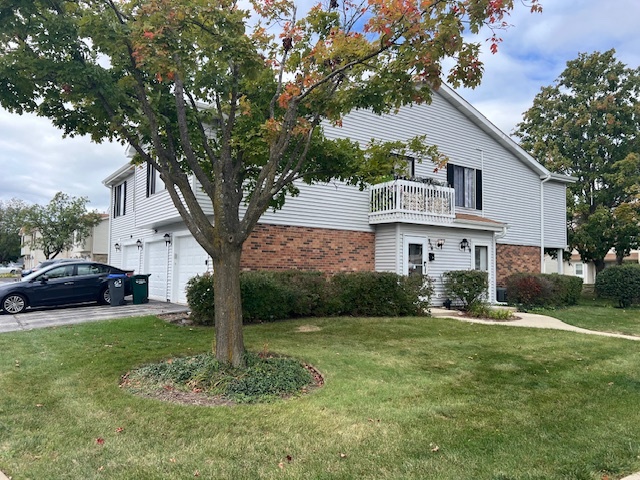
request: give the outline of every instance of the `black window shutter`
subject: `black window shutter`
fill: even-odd
[[[453,188],[454,184],[454,165],[453,165],[449,163],[447,165],[447,183],[448,187]]]
[[[122,204],[122,215],[124,216],[126,213],[126,208],[127,188],[127,183],[126,180],[123,184],[122,189],[123,187]]]
[[[113,187],[112,192],[113,190],[113,218],[117,217],[118,216],[117,212],[118,198],[118,187],[116,186],[117,187]]]
[[[476,209],[478,210],[482,210],[483,206],[482,198],[483,194],[482,189],[482,171],[480,170],[476,170]]]

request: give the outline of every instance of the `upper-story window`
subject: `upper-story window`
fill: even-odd
[[[411,178],[415,176],[415,158],[408,156],[403,156],[395,154],[392,154],[395,159],[396,158],[392,174],[404,177]]]
[[[164,182],[161,180],[159,172],[153,165],[147,164],[147,174],[146,195],[147,197],[165,189]]]
[[[482,209],[482,170],[470,168],[447,163],[447,184],[455,189],[455,205],[461,207],[470,208],[480,210]]]
[[[113,188],[114,195],[113,210],[113,217],[115,218],[126,214],[126,203],[127,185],[126,181]]]

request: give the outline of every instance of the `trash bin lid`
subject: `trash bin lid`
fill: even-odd
[[[107,275],[107,278],[111,279],[122,278],[126,278],[127,276],[126,274],[122,274],[112,273]]]

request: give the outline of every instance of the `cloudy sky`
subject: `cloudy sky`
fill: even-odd
[[[637,22],[640,17],[640,0],[541,0],[544,10],[542,14],[531,14],[515,0],[518,7],[509,20],[513,26],[501,35],[504,40],[497,55],[484,54],[485,72],[482,85],[474,90],[459,90],[461,94],[492,122],[509,135],[542,86],[551,85],[564,69],[567,61],[574,59],[581,53],[602,52],[615,47],[618,60],[633,68],[640,66],[640,29]],[[10,114],[0,109],[0,200],[21,199],[29,203],[47,203],[59,190],[73,196],[86,196],[90,201],[89,207],[102,212],[109,208],[109,192],[102,184],[102,180],[125,163],[124,147],[118,144],[95,144],[84,138],[62,138],[61,132],[50,125],[46,119],[25,115],[21,116]]]

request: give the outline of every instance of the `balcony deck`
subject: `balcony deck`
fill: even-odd
[[[453,188],[406,180],[396,180],[370,186],[370,207],[369,224],[395,223],[436,224],[448,224],[453,222],[455,218],[455,192]]]

